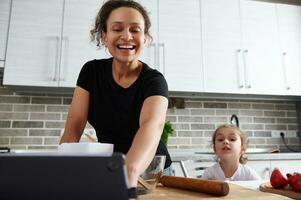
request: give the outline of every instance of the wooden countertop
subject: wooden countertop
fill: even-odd
[[[138,196],[138,200],[190,200],[209,199],[207,198],[214,199],[224,199],[239,200],[243,199],[245,200],[252,199],[265,200],[269,200],[274,199],[272,200],[285,199],[291,199],[286,197],[269,193],[262,192],[257,190],[254,190],[237,185],[229,183],[230,189],[230,191],[228,195],[223,197],[218,197],[202,193],[194,192],[183,190],[171,188],[168,188],[161,185],[158,185],[154,192],[147,194]]]

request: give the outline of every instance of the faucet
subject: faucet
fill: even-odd
[[[238,128],[239,126],[239,121],[237,115],[233,114],[230,119],[230,123],[233,124],[235,124]]]

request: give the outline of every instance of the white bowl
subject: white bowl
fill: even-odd
[[[58,152],[62,153],[81,154],[94,154],[107,156],[111,156],[113,153],[113,151],[114,145],[109,143],[62,143],[62,144],[58,146]]]

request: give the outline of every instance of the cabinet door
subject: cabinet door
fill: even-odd
[[[301,164],[301,160],[282,160],[276,161],[278,160],[275,160],[271,161],[271,169],[273,170],[275,168],[279,168],[281,172],[285,175],[288,173],[294,174],[292,173],[296,172],[301,173],[301,169],[300,168]]]
[[[152,41],[149,41],[146,45],[139,59],[149,65],[149,67],[159,70],[159,68],[157,62],[157,56],[158,36],[157,28],[158,22],[158,4],[157,0],[151,0],[153,1],[145,0],[144,0],[137,1],[143,5],[141,6],[144,6],[148,13],[151,21],[151,26],[149,31],[152,37]]]
[[[110,54],[103,49],[105,48],[98,49],[95,43],[90,42],[90,31],[94,25],[94,21],[99,10],[103,2],[102,0],[91,0],[87,1],[83,0],[66,0],[65,3],[64,15],[63,28],[61,58],[59,78],[59,87],[75,87],[78,76],[83,64],[90,60],[103,58],[110,57]]]
[[[203,54],[204,82],[204,91],[207,92],[230,93],[245,93],[243,66],[242,60],[241,37],[240,23],[239,0],[229,0],[225,1],[215,0],[201,0],[201,14],[202,32]]]
[[[162,1],[160,0],[159,3],[158,34],[159,39],[158,48],[158,63],[159,68],[164,74],[169,86],[169,90],[174,91],[202,91],[202,82],[201,47],[201,38],[200,15],[200,0],[190,0],[182,1],[166,0]]]
[[[286,90],[288,95],[301,95],[301,81],[300,77],[301,73],[301,56],[300,58],[301,50],[301,6],[297,6],[281,4],[277,4],[277,9],[280,35],[283,64],[284,70]]]
[[[270,3],[252,1],[244,0],[240,0],[241,14],[241,18],[243,42],[243,56],[245,67],[245,84],[248,89],[248,93],[255,94],[264,94],[283,95],[285,91],[283,70],[282,65],[277,25],[276,4]]]
[[[271,172],[271,161],[269,160],[265,160],[267,161],[249,161],[245,164],[255,170],[260,177],[264,180],[269,180]]]
[[[63,5],[61,0],[52,0],[50,4],[48,0],[14,0],[12,3],[12,9],[9,34],[5,67],[4,72],[4,78],[3,83],[7,85],[45,86],[58,86],[58,83],[55,79],[55,73],[59,66],[60,44],[60,38],[62,22],[62,15]]]
[[[0,62],[5,60],[5,56],[7,39],[7,34],[9,21],[9,17],[11,0],[1,0],[0,3]]]

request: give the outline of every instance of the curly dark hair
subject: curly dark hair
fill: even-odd
[[[152,39],[151,35],[150,35],[149,31],[151,24],[151,23],[150,19],[146,10],[143,6],[136,2],[132,0],[109,0],[103,4],[96,17],[94,27],[90,32],[91,42],[95,41],[98,48],[104,45],[102,41],[102,32],[107,32],[107,21],[112,11],[121,7],[126,7],[135,9],[140,12],[144,19],[145,27],[144,33],[151,39]]]

